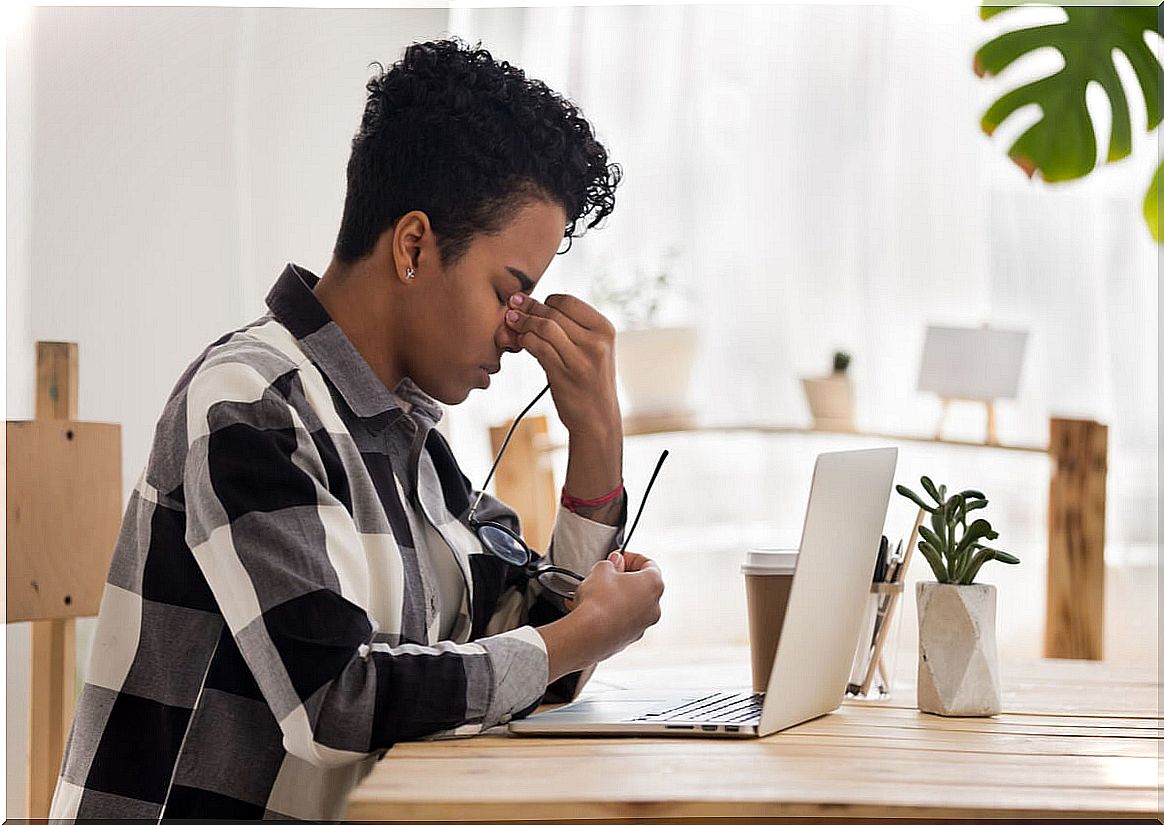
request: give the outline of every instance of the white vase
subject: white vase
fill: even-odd
[[[852,388],[847,376],[842,373],[835,373],[829,376],[821,378],[801,378],[802,384],[810,409],[815,429],[850,431],[855,429],[853,413],[853,397]]]
[[[996,608],[996,588],[988,584],[958,585],[924,581],[916,583],[919,627],[919,649],[917,691],[918,707],[922,711],[947,716],[992,716],[1000,710],[1000,690],[995,626]]]
[[[619,379],[625,394],[629,414],[637,416],[662,416],[685,415],[689,413],[688,395],[691,374],[696,354],[697,330],[693,327],[668,327],[625,331],[618,333],[616,341],[616,357]]]

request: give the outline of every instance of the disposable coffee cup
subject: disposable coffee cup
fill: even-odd
[[[776,652],[798,557],[798,550],[777,549],[757,549],[748,552],[746,561],[741,568],[745,581],[749,622],[752,674],[752,685],[754,692],[766,692]]]

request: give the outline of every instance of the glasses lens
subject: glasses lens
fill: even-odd
[[[580,582],[575,578],[561,573],[550,571],[545,571],[538,576],[538,581],[544,588],[557,595],[566,598],[573,598]]]
[[[483,544],[487,550],[512,565],[523,565],[527,563],[529,555],[524,544],[508,532],[492,524],[484,524],[479,527],[478,534]]]

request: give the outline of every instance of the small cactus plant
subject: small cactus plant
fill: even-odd
[[[995,560],[1008,564],[1018,564],[1020,560],[1010,553],[983,545],[981,541],[997,539],[998,534],[987,520],[979,518],[967,525],[967,514],[985,508],[988,502],[984,495],[976,490],[965,490],[946,498],[946,485],[936,486],[930,478],[922,476],[920,480],[924,490],[933,499],[933,503],[927,502],[919,495],[903,485],[896,485],[896,491],[930,514],[932,529],[923,524],[919,527],[920,537],[918,547],[930,565],[939,583],[965,585],[970,585],[985,562]]]
[[[833,357],[833,373],[839,375],[844,375],[846,372],[851,360],[850,354],[843,351],[836,351]]]

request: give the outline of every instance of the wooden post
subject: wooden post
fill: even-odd
[[[1049,492],[1047,599],[1044,656],[1054,658],[1101,659],[1103,654],[1104,558],[1108,427],[1095,421],[1051,418],[1049,450],[1052,461],[1052,475]]]
[[[32,622],[28,797],[28,817],[34,819],[47,818],[63,756],[64,748],[75,705],[75,620],[71,618],[56,618]],[[37,419],[75,420],[77,416],[78,377],[78,348],[76,343],[52,342],[37,342],[37,382],[35,411]]]
[[[541,449],[538,440],[547,438],[547,420],[543,415],[525,418],[515,432],[494,477],[496,496],[515,510],[521,518],[523,537],[536,552],[546,553],[553,528],[557,499],[552,466],[552,454]],[[496,455],[513,421],[507,421],[503,426],[490,428],[492,448]]]

